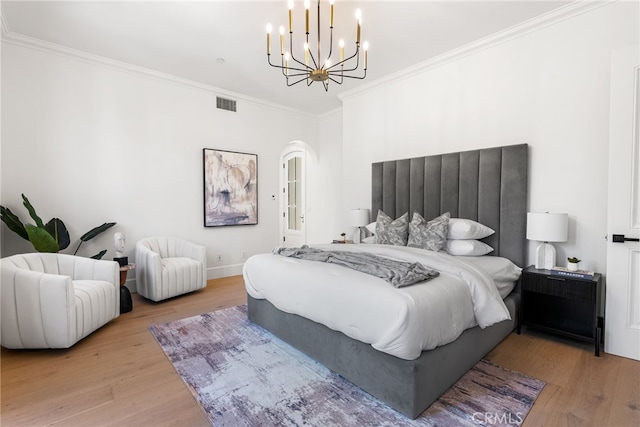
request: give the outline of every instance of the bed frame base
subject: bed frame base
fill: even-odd
[[[352,339],[343,334],[300,316],[280,311],[268,301],[255,299],[248,295],[248,316],[250,320],[266,329],[278,337],[353,383],[399,412],[413,419],[417,417],[503,339],[513,331],[516,325],[519,294],[513,293],[504,300],[513,320],[504,321],[484,329],[477,327],[464,331],[460,337],[451,343],[429,351],[424,351],[417,360],[404,360],[376,350],[370,345]]]

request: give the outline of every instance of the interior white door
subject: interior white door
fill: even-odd
[[[300,247],[306,243],[305,220],[305,192],[304,153],[297,151],[284,156],[283,161],[283,228],[284,232],[282,245],[286,247]]]
[[[640,360],[640,244],[637,240],[640,234],[640,162],[639,158],[640,152],[639,136],[640,132],[640,63],[639,46],[634,46],[615,51],[612,57],[610,135],[608,201],[608,230],[606,282],[605,343],[605,352],[630,358]]]

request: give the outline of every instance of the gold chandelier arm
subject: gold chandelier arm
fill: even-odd
[[[309,71],[309,68],[300,68],[282,65],[273,64],[270,60],[270,55],[268,55],[268,64],[272,67],[284,70],[296,71],[304,74],[289,74],[289,76],[302,75],[308,75]],[[283,65],[284,64],[284,60],[282,60]]]
[[[366,78],[366,71],[365,69],[362,76],[360,76],[340,75],[341,79],[343,78],[347,78],[352,79],[362,80]],[[342,80],[341,82],[339,82],[332,77],[333,75],[334,74],[330,74],[329,77],[329,79],[337,83],[338,84],[342,84]]]
[[[291,59],[305,68],[308,72],[312,70],[313,68],[294,57],[293,52],[293,32],[290,32],[290,51]],[[313,62],[315,68],[317,68],[317,65],[315,59],[311,53],[309,50],[309,52],[310,56]],[[308,43],[308,34],[307,36],[307,45]]]
[[[306,77],[303,77],[296,81],[292,83],[289,82],[289,78],[292,76],[290,76],[286,79],[286,83],[288,87],[293,86],[303,81],[308,80]],[[306,85],[309,86],[309,83]]]

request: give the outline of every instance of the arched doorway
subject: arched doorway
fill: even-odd
[[[291,247],[300,247],[306,243],[306,229],[305,225],[306,209],[305,197],[306,195],[306,178],[305,169],[306,151],[304,147],[291,147],[282,157],[282,174],[281,178],[282,188],[282,211],[281,242],[282,246]]]

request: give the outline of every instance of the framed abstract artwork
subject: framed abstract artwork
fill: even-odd
[[[258,223],[257,172],[257,155],[245,153],[203,148],[204,192],[204,226],[209,227],[235,225],[254,225]]]

